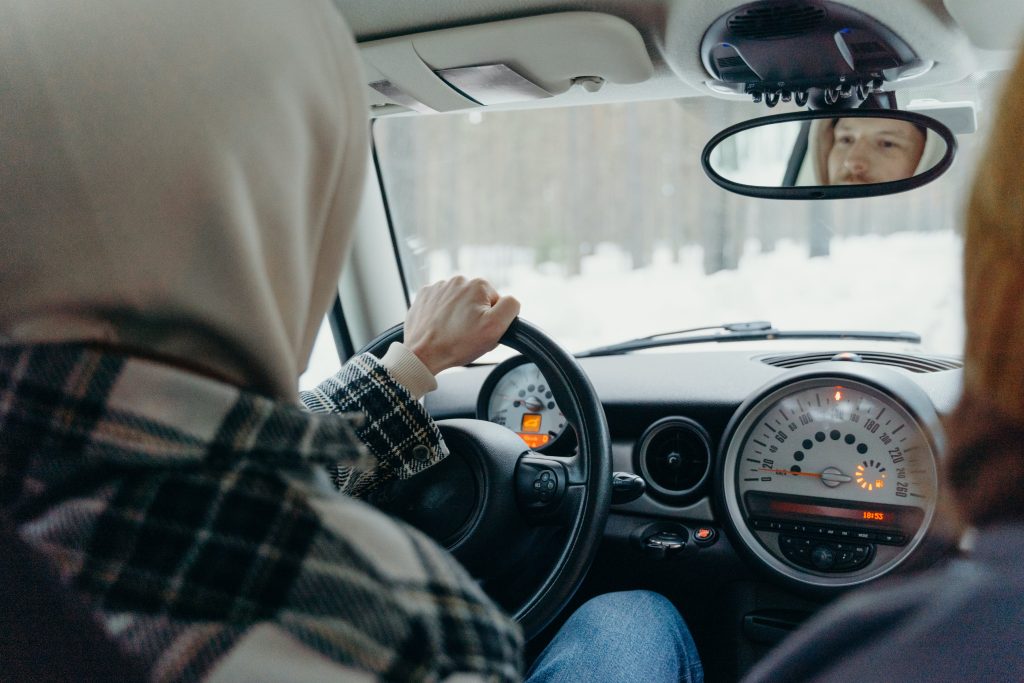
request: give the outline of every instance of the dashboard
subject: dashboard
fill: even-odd
[[[680,573],[699,572],[704,561],[723,554],[790,587],[821,591],[839,590],[862,584],[897,570],[930,544],[941,492],[937,481],[943,440],[937,414],[951,411],[959,394],[961,375],[956,359],[889,350],[785,350],[768,341],[765,345],[585,358],[579,361],[602,400],[613,441],[613,471],[645,481],[643,494],[613,505],[605,540],[622,542],[636,553],[637,560],[681,555]],[[542,375],[527,359],[516,357],[498,365],[464,368],[439,376],[439,389],[426,397],[426,408],[435,418],[476,417],[501,424],[518,433],[528,447],[549,455],[570,454],[576,442]]]

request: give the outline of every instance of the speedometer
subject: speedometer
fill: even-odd
[[[844,368],[835,372],[797,370],[762,390],[739,409],[728,430],[720,482],[729,522],[741,543],[761,561],[785,577],[816,586],[846,586],[864,582],[892,570],[913,552],[929,529],[935,512],[938,482],[935,438],[939,427],[933,406],[917,386],[902,376],[877,368]]]
[[[556,402],[552,388],[539,369],[535,364],[520,356],[501,363],[492,372],[482,387],[477,408],[478,418],[502,425],[517,433],[530,448],[539,450],[547,448],[556,442],[566,430],[567,420]]]

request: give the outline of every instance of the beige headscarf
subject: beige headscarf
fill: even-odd
[[[1016,86],[1024,75],[1024,52],[1007,82],[985,155],[979,165],[968,210],[964,247],[964,308],[966,327],[963,398],[946,425],[952,452],[948,470],[966,521],[978,524],[1011,518],[1024,519],[1024,340],[1024,136],[1024,93]]]
[[[358,57],[346,24],[328,0],[88,0],[8,0],[0,8],[0,338],[4,343],[97,341],[194,365],[237,383],[276,397],[295,399],[297,377],[306,365],[318,327],[334,293],[361,190],[367,148],[366,109]]]

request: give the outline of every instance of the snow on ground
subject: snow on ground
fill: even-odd
[[[582,262],[581,275],[567,278],[555,263],[532,267],[518,250],[498,278],[492,272],[495,254],[480,248],[466,250],[458,256],[465,276],[483,275],[501,282],[501,291],[516,296],[522,303],[522,317],[537,324],[572,351],[670,330],[741,321],[766,320],[783,330],[856,330],[917,332],[923,337],[922,351],[959,355],[963,341],[961,293],[961,238],[951,232],[859,236],[832,240],[830,256],[808,259],[806,243],[779,242],[773,252],[761,254],[757,242],[748,242],[738,269],[703,275],[701,247],[684,247],[676,264],[666,249],[656,253],[652,267],[631,270],[628,255],[614,244],[602,244]],[[301,385],[305,388],[338,369],[330,332],[325,325]],[[431,258],[430,282],[449,276],[448,259]]]

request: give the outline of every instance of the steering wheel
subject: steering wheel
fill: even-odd
[[[594,388],[574,358],[537,327],[517,317],[499,342],[523,354],[536,364],[548,382],[560,408],[578,435],[578,451],[569,458],[534,452],[511,430],[485,420],[455,419],[436,421],[451,454],[444,460],[409,479],[392,483],[370,501],[417,527],[447,548],[475,577],[484,581],[526,557],[538,530],[555,528],[565,540],[557,558],[536,587],[527,586],[517,608],[506,606],[521,625],[527,640],[539,634],[564,608],[584,579],[602,538],[611,499],[611,443],[605,415]],[[381,357],[392,342],[403,340],[403,326],[399,323],[370,342],[361,350]]]

